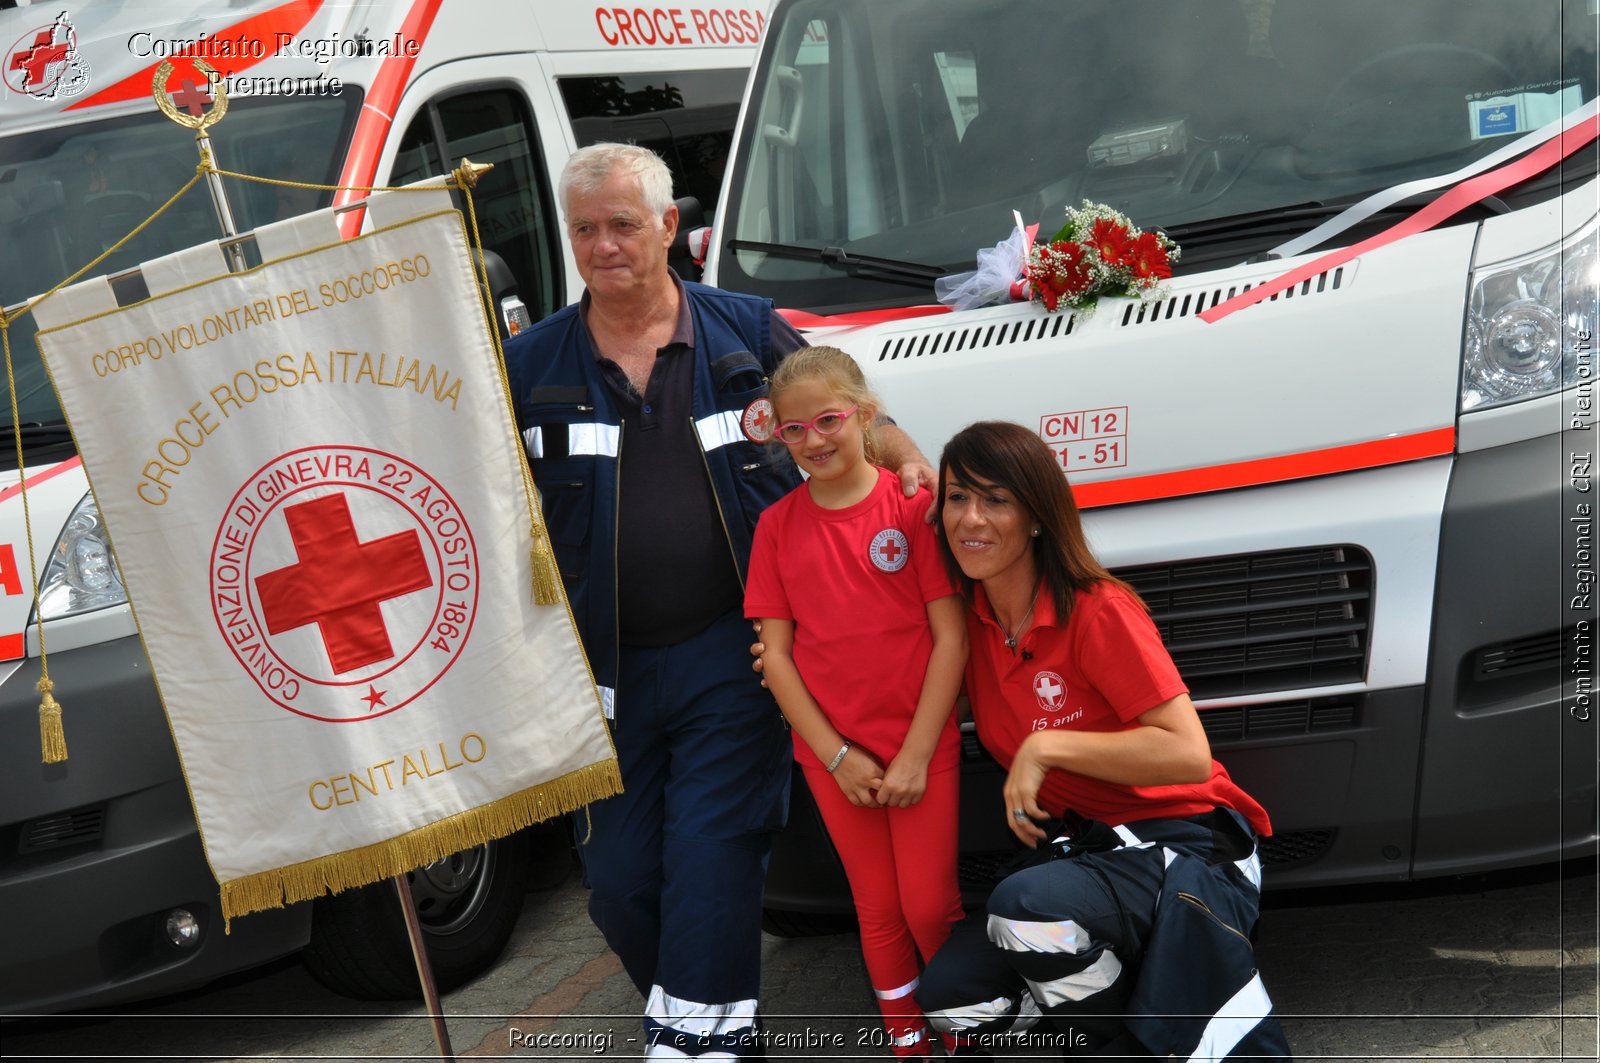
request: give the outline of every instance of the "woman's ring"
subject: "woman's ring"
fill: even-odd
[[[1028,819],[1028,813],[1022,808],[1018,807],[1013,809],[1012,812],[1013,817],[1019,821],[1024,821]]]

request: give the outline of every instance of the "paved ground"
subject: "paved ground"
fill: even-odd
[[[1554,869],[1422,888],[1371,888],[1275,898],[1264,918],[1259,951],[1264,974],[1298,1059],[1532,1060],[1597,1058],[1597,878],[1592,864],[1556,876]],[[115,1018],[70,1018],[5,1026],[0,1054],[10,1058],[117,1058],[234,1060],[423,1059],[434,1056],[431,1025],[418,1009],[333,998],[293,962]],[[460,1058],[623,1059],[638,1055],[637,996],[584,914],[585,895],[574,878],[531,895],[508,955],[496,971],[444,998],[449,1034]],[[763,993],[776,1058],[888,1058],[875,1044],[876,1022],[853,1014],[872,1006],[855,943],[847,934],[807,939],[766,939]],[[1038,1044],[1001,1054],[1002,1058],[1055,1056]]]

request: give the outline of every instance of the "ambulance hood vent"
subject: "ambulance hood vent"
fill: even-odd
[[[1013,320],[978,323],[964,327],[899,335],[886,339],[877,359],[881,362],[1004,346],[1052,340],[1072,333],[1075,319],[1071,312],[1046,315],[1031,315]]]
[[[1123,309],[1120,325],[1126,327],[1195,316],[1253,288],[1260,282],[1251,282],[1173,295],[1155,300],[1130,303]],[[1338,290],[1347,283],[1346,268],[1341,266],[1312,277],[1267,298],[1265,302],[1274,302],[1317,295]]]
[[[1015,320],[979,323],[964,327],[923,331],[886,338],[877,359],[882,362],[1051,340],[1072,334],[1078,317],[1073,312],[1043,315],[1032,314]],[[1119,328],[1193,317],[1257,286],[1260,280],[1192,291],[1148,301],[1128,302],[1122,307]],[[1346,265],[1319,274],[1267,298],[1266,302],[1286,301],[1293,298],[1305,298],[1339,290],[1350,282]]]

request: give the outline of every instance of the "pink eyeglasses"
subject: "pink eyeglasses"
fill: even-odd
[[[858,407],[854,406],[842,411],[828,411],[820,414],[808,422],[796,421],[783,423],[776,428],[776,435],[784,442],[790,444],[798,444],[804,441],[808,430],[814,429],[821,436],[831,436],[838,433],[851,415],[855,413]]]

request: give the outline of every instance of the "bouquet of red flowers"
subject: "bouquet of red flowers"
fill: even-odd
[[[1066,208],[1067,222],[1048,244],[1034,246],[1023,266],[1023,275],[1029,285],[1032,299],[1043,302],[1050,312],[1062,308],[1090,311],[1101,296],[1141,297],[1151,294],[1158,284],[1172,275],[1172,263],[1179,258],[1180,248],[1162,233],[1140,231],[1121,213],[1105,205],[1085,200],[1080,208]]]

